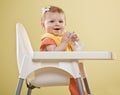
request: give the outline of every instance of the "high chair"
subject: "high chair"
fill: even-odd
[[[78,64],[78,60],[100,60],[112,59],[112,53],[110,52],[102,52],[94,51],[90,52],[86,51],[76,52],[47,52],[33,51],[29,38],[25,29],[23,25],[19,23],[17,23],[16,26],[16,37],[17,55],[17,62],[19,74],[19,79],[16,91],[16,95],[20,95],[22,88],[23,81],[26,80],[27,85],[28,89],[27,95],[31,95],[31,92],[33,88],[45,87],[50,86],[60,86],[69,85],[70,78],[73,77],[75,78],[77,82],[80,95],[84,95],[84,91],[82,82],[81,81],[81,77],[79,68]],[[87,85],[87,89],[90,90],[88,84]],[[90,93],[88,94],[90,95]]]

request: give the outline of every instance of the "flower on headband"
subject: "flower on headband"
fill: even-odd
[[[49,11],[50,10],[50,6],[43,8],[42,9],[42,14],[44,14],[44,13]]]

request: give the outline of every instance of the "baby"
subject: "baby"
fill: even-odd
[[[66,19],[64,12],[62,9],[55,6],[50,6],[46,8],[41,9],[43,10],[42,11],[41,25],[45,32],[42,36],[41,41],[40,50],[43,51],[76,51],[78,48],[77,44],[78,40],[79,40],[77,35],[73,32],[69,32],[65,31]],[[71,78],[70,81],[69,90],[70,88],[71,95],[79,95],[79,93],[76,82],[74,78]]]

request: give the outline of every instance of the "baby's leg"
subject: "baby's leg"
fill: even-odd
[[[75,79],[74,78],[70,78],[69,90],[70,90],[71,95],[81,95],[79,93],[77,84]]]

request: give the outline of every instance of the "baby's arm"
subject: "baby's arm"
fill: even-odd
[[[64,51],[66,49],[67,43],[64,42],[62,43],[58,46],[54,45],[50,45],[46,46],[46,50],[49,51]]]
[[[69,42],[70,38],[70,33],[67,32],[63,35],[61,43],[59,46],[54,45],[56,44],[51,45],[47,45],[46,48],[47,51],[65,51],[66,48]]]

